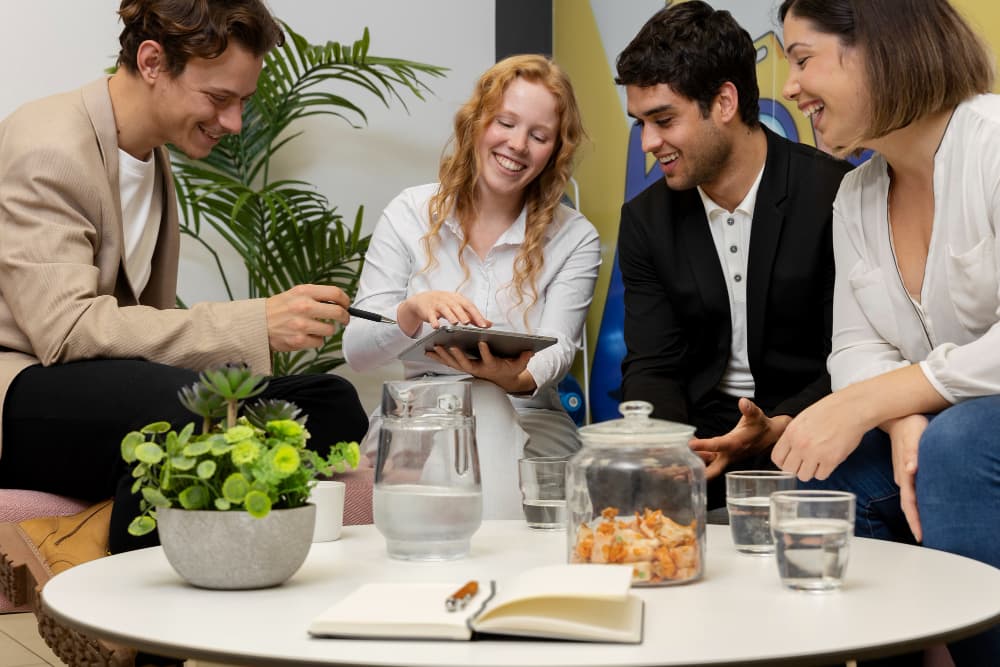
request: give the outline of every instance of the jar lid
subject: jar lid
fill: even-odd
[[[648,401],[625,401],[618,406],[623,418],[585,426],[578,429],[584,444],[649,444],[660,445],[687,444],[693,435],[696,427],[685,424],[650,417],[654,407]]]

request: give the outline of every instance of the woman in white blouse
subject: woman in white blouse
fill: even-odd
[[[836,266],[832,352],[828,364],[835,392],[794,419],[772,452],[775,463],[815,486],[846,488],[858,494],[857,534],[888,539],[915,541],[1000,566],[1000,310],[998,223],[1000,219],[1000,97],[990,94],[994,76],[992,58],[980,39],[946,0],[785,0],[780,9],[790,70],[784,93],[808,115],[826,143],[844,155],[865,147],[877,151],[870,161],[845,176],[834,205],[834,246]],[[1000,657],[1000,627],[951,648],[957,663],[977,664],[985,656]]]
[[[372,235],[354,306],[394,317],[397,327],[354,318],[346,329],[343,347],[348,365],[360,372],[388,363],[420,337],[445,322],[554,336],[558,342],[545,350],[514,359],[494,357],[484,348],[481,360],[470,360],[456,350],[438,347],[425,362],[404,364],[407,379],[433,373],[472,376],[485,518],[519,518],[521,514],[516,462],[521,455],[568,455],[579,447],[575,426],[562,407],[555,387],[574,362],[600,263],[599,235],[581,214],[560,203],[572,169],[574,153],[583,135],[578,107],[568,78],[555,64],[542,56],[526,55],[504,59],[481,76],[470,99],[459,109],[454,122],[453,151],[442,160],[437,183],[406,189],[387,206]]]

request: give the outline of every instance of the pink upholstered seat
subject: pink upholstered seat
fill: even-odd
[[[373,515],[372,504],[374,469],[370,468],[361,468],[352,471],[335,475],[334,479],[345,482],[345,490],[344,525],[360,525],[373,523]]]
[[[37,517],[63,515],[68,516],[81,511],[93,503],[53,494],[29,490],[11,489],[0,489],[0,523],[7,522],[17,522]],[[4,596],[0,593],[0,614],[13,612],[28,611],[28,607],[16,607]]]

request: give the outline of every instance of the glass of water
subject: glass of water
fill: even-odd
[[[566,503],[565,484],[567,459],[559,457],[526,457],[519,460],[519,478],[523,510],[528,526],[532,528],[549,529],[566,528]]]
[[[769,554],[774,552],[774,544],[769,519],[770,497],[773,492],[796,489],[796,478],[793,473],[768,470],[729,471],[725,476],[727,504],[732,538],[738,551],[751,554]]]
[[[468,382],[425,381],[387,382],[383,388],[382,415],[376,464],[373,498],[374,524],[386,540],[388,556],[408,560],[452,560],[469,554],[471,537],[480,527],[482,519],[482,497],[479,464],[471,405],[471,390]]]
[[[840,589],[848,560],[850,539],[854,528],[856,496],[850,492],[811,490],[776,491],[770,498],[770,522],[774,538],[776,558],[780,577],[785,586],[797,590],[819,592]]]

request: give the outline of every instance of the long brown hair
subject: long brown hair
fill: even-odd
[[[947,0],[784,0],[779,9],[779,18],[783,21],[788,14],[810,22],[815,30],[838,37],[842,46],[858,48],[864,56],[866,81],[870,101],[871,115],[868,127],[858,141],[878,138],[931,114],[950,109],[974,95],[989,92],[993,86],[994,69],[989,50],[983,41]]]
[[[458,257],[468,279],[469,272],[462,256],[468,244],[468,227],[477,215],[478,197],[476,187],[482,168],[477,149],[479,141],[501,106],[504,94],[511,82],[518,78],[543,85],[555,97],[559,121],[559,129],[552,155],[544,168],[525,189],[526,222],[525,239],[514,262],[514,285],[518,307],[530,296],[529,309],[538,299],[536,280],[544,264],[543,247],[544,231],[551,224],[572,172],[574,154],[583,137],[582,121],[571,84],[566,74],[548,58],[538,55],[516,55],[498,62],[481,76],[470,99],[459,110],[454,119],[453,151],[443,158],[439,170],[440,187],[429,203],[430,228],[422,240],[428,256],[427,270],[436,264],[433,251],[441,226],[453,214],[465,232]]]

